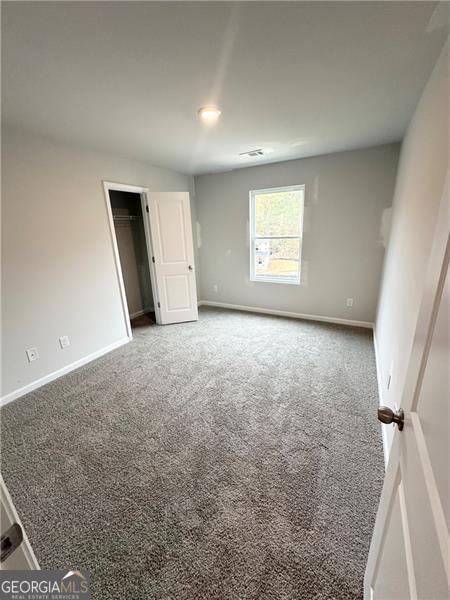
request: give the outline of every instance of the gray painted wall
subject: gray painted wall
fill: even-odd
[[[384,266],[379,306],[376,322],[376,338],[380,384],[384,403],[394,408],[394,403],[400,404],[425,282],[425,275],[431,250],[439,206],[446,183],[448,162],[448,44],[443,50],[426,86],[407,131],[402,147],[394,199],[391,233]],[[385,427],[390,444],[394,431],[393,427]],[[392,379],[388,390],[387,385],[390,374]]]
[[[17,130],[5,129],[2,133],[2,347],[2,395],[5,395],[69,365],[126,337],[102,183],[106,180],[143,186],[155,191],[190,191],[190,177],[142,163],[55,142]],[[25,349],[36,346],[40,354],[39,360],[28,364]],[[64,335],[70,336],[71,345],[62,351],[57,338]]]
[[[199,250],[200,284],[200,299],[211,301],[331,317],[373,322],[375,317],[381,269],[384,251],[379,241],[381,216],[384,209],[392,204],[392,200],[399,149],[398,143],[371,148],[236,170],[228,172],[195,177],[196,213],[201,232],[201,246]],[[302,282],[299,286],[249,281],[249,190],[295,184],[306,184]],[[346,307],[346,300],[349,296],[355,300],[352,308]]]

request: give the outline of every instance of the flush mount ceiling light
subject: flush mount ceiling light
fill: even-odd
[[[210,105],[208,106],[202,107],[198,110],[198,114],[201,119],[206,123],[212,124],[216,122],[220,116],[221,112],[219,108],[215,106]]]

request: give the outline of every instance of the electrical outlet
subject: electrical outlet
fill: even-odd
[[[59,342],[61,347],[61,349],[63,349],[69,346],[70,346],[70,341],[68,336],[63,336],[59,338]]]
[[[346,306],[348,307],[352,307],[353,305],[353,298],[347,298],[346,302]]]
[[[37,348],[34,347],[26,350],[26,353],[28,360],[30,363],[38,359],[39,359],[39,354]]]
[[[218,286],[219,285],[215,284],[213,286],[213,290],[216,294],[218,291]]]

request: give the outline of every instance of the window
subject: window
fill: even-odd
[[[254,281],[263,281],[277,283],[300,284],[302,231],[305,185],[297,185],[286,187],[250,191],[250,279]]]

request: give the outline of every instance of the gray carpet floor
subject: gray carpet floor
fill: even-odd
[[[305,321],[202,308],[198,322],[162,327],[152,326],[139,328],[130,344],[2,408],[2,472],[42,568],[87,568],[90,573],[94,600],[305,600],[362,598],[362,580],[383,477],[382,444],[376,415],[377,387],[372,338],[370,331]]]

